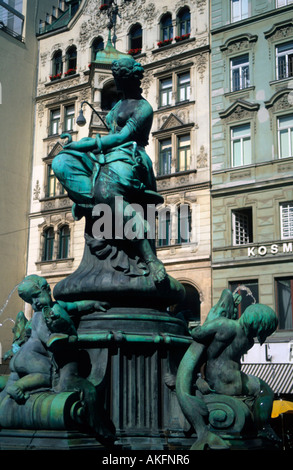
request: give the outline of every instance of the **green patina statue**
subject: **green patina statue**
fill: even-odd
[[[233,436],[241,433],[245,429],[245,422],[252,418],[258,436],[278,443],[279,439],[269,425],[274,395],[268,384],[257,377],[245,374],[241,370],[240,358],[254,345],[254,338],[258,338],[261,345],[277,328],[277,318],[274,311],[270,307],[260,304],[253,304],[246,309],[238,320],[235,315],[239,301],[239,295],[233,295],[229,290],[225,290],[216,306],[212,308],[204,324],[192,330],[191,335],[194,341],[185,354],[179,366],[176,384],[176,391],[180,405],[185,416],[197,434],[197,440],[191,449],[200,450],[207,448],[216,449],[230,448],[230,444],[222,437],[223,433]]]
[[[18,285],[18,293],[21,298],[32,305],[34,312],[31,321],[27,321],[21,311],[18,315],[15,330],[14,342],[10,354],[11,355],[10,366],[11,373],[5,386],[0,395],[0,428],[3,424],[1,418],[3,414],[7,417],[7,411],[1,408],[15,407],[14,402],[23,407],[32,394],[39,390],[46,390],[56,393],[74,391],[79,391],[85,404],[86,422],[93,431],[100,437],[113,440],[114,434],[111,425],[103,423],[104,415],[98,402],[96,390],[93,384],[79,374],[78,365],[77,331],[76,326],[81,316],[96,310],[105,311],[108,305],[97,301],[63,302],[56,302],[52,300],[50,287],[45,278],[35,275],[29,275]],[[35,425],[43,426],[41,421]],[[8,396],[11,400],[7,401]]]
[[[76,142],[69,141],[52,162],[53,171],[74,203],[73,210],[75,218],[86,217],[86,226],[85,230],[86,250],[80,269],[71,277],[57,285],[54,292],[55,298],[62,299],[87,293],[103,298],[110,294],[113,301],[113,276],[117,283],[116,295],[121,289],[120,306],[122,297],[128,294],[132,299],[136,298],[144,304],[150,295],[155,298],[159,289],[166,299],[167,304],[176,302],[184,293],[183,287],[173,279],[168,276],[163,265],[155,254],[155,232],[146,219],[146,206],[160,204],[164,199],[156,192],[156,183],[151,161],[145,150],[153,120],[153,110],[149,103],[142,97],[140,83],[145,69],[130,56],[113,62],[112,69],[117,89],[122,94],[122,98],[107,115],[106,122],[109,129],[109,135],[84,138]],[[114,229],[109,233],[95,233],[98,205],[109,208]],[[127,222],[135,218],[135,230],[127,229]],[[97,285],[92,277],[98,274],[103,278]],[[117,225],[123,228],[117,237]],[[75,286],[74,292],[69,289],[73,282]],[[137,210],[137,203],[143,210]]]

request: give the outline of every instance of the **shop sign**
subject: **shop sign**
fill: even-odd
[[[293,242],[288,242],[290,243],[284,243],[279,245],[277,244],[273,244],[269,246],[262,245],[258,247],[248,247],[248,257],[256,257],[257,255],[262,257],[267,255],[268,254],[274,255],[280,253],[292,253],[293,251]]]

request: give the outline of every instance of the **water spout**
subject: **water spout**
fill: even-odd
[[[234,290],[233,295],[236,293],[238,293],[240,291],[246,291],[246,295],[252,298],[252,304],[256,304],[257,303],[256,300],[253,295],[251,290],[246,286],[244,285],[240,285]]]
[[[4,304],[0,310],[0,316],[1,316],[3,312],[6,308],[13,294],[18,287],[20,283],[18,283],[11,291],[8,296]]]

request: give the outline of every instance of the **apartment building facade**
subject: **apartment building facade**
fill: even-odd
[[[111,61],[126,54],[131,55],[144,66],[145,72],[142,83],[143,95],[153,107],[154,119],[147,152],[152,160],[157,180],[158,191],[164,196],[164,204],[157,209],[165,213],[166,217],[159,218],[157,252],[158,256],[164,263],[169,274],[184,283],[187,293],[185,304],[175,307],[174,314],[184,310],[187,319],[198,322],[206,316],[211,306],[210,225],[209,106],[209,2],[201,0],[172,1],[167,4],[163,1],[153,2],[146,0],[123,0],[114,3],[84,0],[64,2],[58,14],[53,14],[40,24],[39,43],[39,66],[36,103],[36,123],[33,164],[28,261],[28,274],[35,273],[47,278],[52,287],[78,267],[83,253],[84,237],[84,222],[74,220],[71,210],[71,202],[51,170],[52,159],[61,149],[60,133],[68,132],[74,140],[107,132],[102,120],[118,99],[111,71]],[[182,224],[188,228],[188,236],[183,238],[179,228],[182,216],[179,208],[182,204],[187,207]],[[83,108],[87,124],[79,128],[76,121],[81,104],[85,101]],[[109,31],[109,19],[113,22]]]
[[[217,301],[222,290],[227,287],[242,294],[243,300],[239,308],[240,315],[251,302],[259,302],[270,306],[276,311],[279,319],[278,331],[270,339],[264,351],[256,353],[256,349],[244,358],[246,370],[255,372],[264,365],[275,393],[292,393],[292,274],[293,262],[292,239],[293,217],[293,165],[292,161],[293,85],[292,50],[293,44],[292,1],[277,1],[275,2],[263,1],[235,0],[228,2],[213,0],[211,15],[211,51],[212,77],[211,94],[212,112],[211,116],[212,176],[212,244],[213,302]]]

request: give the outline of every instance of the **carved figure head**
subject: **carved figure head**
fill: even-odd
[[[274,311],[268,306],[261,304],[253,304],[246,308],[246,309],[239,319],[239,321],[243,328],[247,336],[257,337],[260,343],[263,344],[267,337],[271,335],[276,329],[278,324],[278,320],[276,315]]]
[[[127,57],[117,60],[113,61],[112,66],[112,71],[118,91],[125,91],[125,89],[138,88],[141,93],[140,84],[144,74],[144,70],[141,64],[137,62],[131,57]]]
[[[30,303],[35,311],[40,310],[46,305],[50,305],[52,301],[51,296],[51,290],[49,285],[46,279],[42,277],[35,275],[30,275],[25,277],[23,281],[19,284],[18,289],[18,294],[25,302]]]

